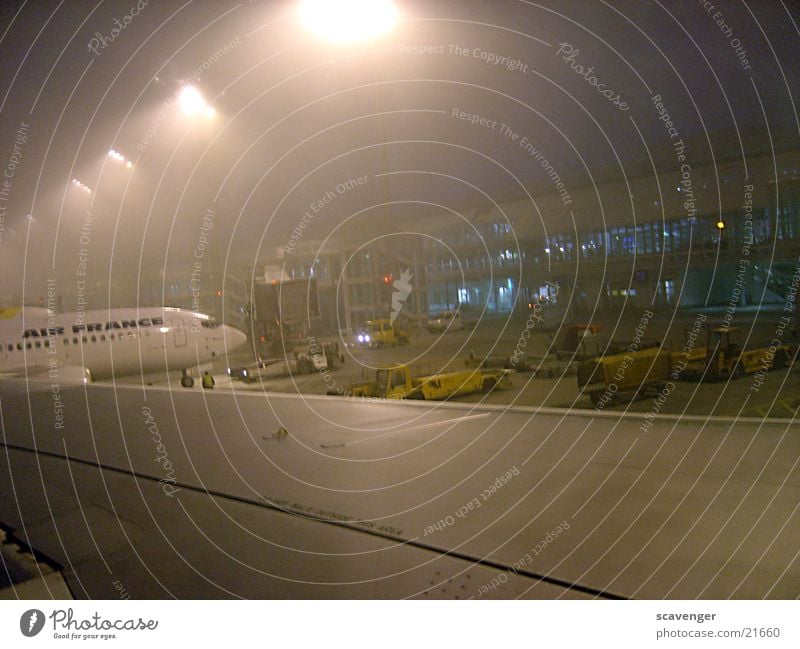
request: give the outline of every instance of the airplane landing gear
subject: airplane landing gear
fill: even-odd
[[[181,385],[185,388],[192,388],[194,385],[194,380],[192,376],[186,370],[182,370]]]

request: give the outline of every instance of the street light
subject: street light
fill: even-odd
[[[108,156],[115,160],[119,162],[123,162],[128,169],[132,168],[133,164],[130,160],[126,159],[123,155],[115,150],[113,149],[109,151]]]
[[[209,105],[199,91],[193,86],[188,85],[183,87],[179,95],[179,103],[184,113],[190,116],[194,116],[203,113],[207,119],[215,116],[215,109]]]
[[[75,178],[72,180],[72,184],[86,193],[91,193],[91,189],[87,186],[79,181]]]
[[[397,21],[399,13],[391,0],[301,0],[298,9],[300,19],[308,29],[323,39],[336,43],[364,41],[381,36],[391,30]]]
[[[354,43],[377,38],[389,32],[398,20],[398,11],[391,0],[298,0],[297,11],[298,22],[318,38],[336,44]],[[352,326],[347,287],[344,291],[345,325],[349,330]],[[388,180],[388,176],[384,176],[383,188],[386,198],[385,203],[388,207],[388,218],[391,219],[391,200]],[[380,151],[383,157],[384,168],[388,169],[386,146],[381,146]],[[383,119],[379,117],[377,121],[382,134],[384,130]],[[373,92],[373,101],[377,104],[380,98]],[[376,114],[382,112],[375,109]],[[388,276],[383,279],[386,283]]]

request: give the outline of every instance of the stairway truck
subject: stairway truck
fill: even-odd
[[[582,361],[578,364],[577,381],[579,390],[588,395],[595,407],[603,407],[617,403],[623,400],[632,400],[657,394],[669,381],[672,368],[671,354],[655,347],[644,350],[598,357]]]
[[[407,365],[397,365],[377,370],[375,380],[348,386],[345,390],[345,396],[396,399],[443,400],[456,396],[481,392],[488,392],[498,387],[507,387],[511,385],[510,376],[511,370],[502,369],[494,370],[482,370],[478,369],[444,373],[413,377]]]

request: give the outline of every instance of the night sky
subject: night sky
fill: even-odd
[[[334,195],[304,236],[321,239],[357,211],[376,221],[434,214],[443,210],[410,202],[423,200],[458,211],[491,200],[502,201],[553,191],[552,183],[522,143],[535,147],[570,188],[669,171],[679,166],[672,144],[681,138],[692,166],[798,148],[799,4],[773,0],[758,2],[398,2],[400,20],[391,32],[373,40],[333,45],[305,29],[292,2],[120,2],[4,2],[0,8],[0,136],[4,186],[0,187],[0,269],[6,303],[34,302],[47,278],[73,272],[82,250],[94,285],[108,288],[110,306],[123,299],[112,287],[138,277],[166,276],[189,261],[205,218],[214,211],[207,255],[219,266],[241,269],[282,246],[310,204],[333,191]],[[183,115],[176,96],[191,83],[214,108],[214,117]],[[368,183],[339,192],[338,184],[367,175]],[[133,167],[106,154],[116,149]]]

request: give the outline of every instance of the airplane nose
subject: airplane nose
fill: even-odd
[[[245,343],[248,337],[241,331],[229,325],[224,325],[224,334],[225,348],[229,350],[233,349]]]

